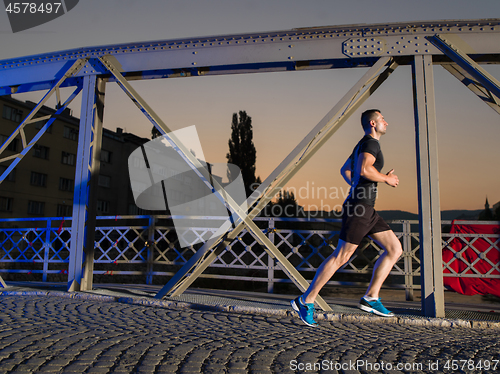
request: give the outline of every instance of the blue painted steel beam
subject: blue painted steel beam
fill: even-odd
[[[53,84],[48,91],[40,101],[33,109],[30,113],[20,124],[9,137],[0,147],[0,156],[8,145],[19,135],[21,136],[23,149],[20,153],[6,158],[0,158],[0,162],[4,162],[9,160],[14,159],[0,177],[0,184],[4,181],[7,176],[31,149],[51,125],[60,113],[61,114],[65,109],[79,93],[81,89],[79,85],[62,106],[59,107],[55,114],[51,116],[51,117],[32,139],[28,141],[24,131],[25,127],[31,123],[43,120],[42,118],[34,119],[35,116],[41,108],[54,93],[58,94],[58,89],[65,80],[77,73],[85,62],[85,60],[76,60],[64,70],[57,72],[58,81]]]

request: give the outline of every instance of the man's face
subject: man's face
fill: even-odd
[[[385,120],[382,114],[379,112],[377,115],[376,119],[372,121],[375,125],[375,131],[380,134],[382,135],[386,133],[387,128],[388,124]]]

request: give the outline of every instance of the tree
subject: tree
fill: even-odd
[[[287,190],[281,191],[280,189],[277,202],[273,205],[281,207],[279,215],[282,217],[297,217],[300,210],[299,209],[298,203],[295,197],[294,193]]]
[[[269,217],[284,217],[288,218],[295,217],[306,218],[306,213],[301,205],[299,205],[293,191],[284,190],[280,190],[275,201],[271,201],[262,211],[262,216]]]
[[[256,166],[256,150],[253,141],[253,133],[251,117],[247,115],[246,111],[239,111],[239,115],[234,112],[232,119],[231,131],[231,136],[228,142],[229,146],[229,152],[226,156],[228,162],[238,166],[241,170],[243,180],[247,196],[251,195],[257,184],[261,183],[261,179],[255,176]]]
[[[488,199],[486,197],[485,208],[479,215],[478,220],[483,221],[490,221],[494,219],[494,215],[489,205]]]
[[[157,137],[162,135],[162,133],[154,126],[153,125],[151,132],[151,139],[155,139]]]

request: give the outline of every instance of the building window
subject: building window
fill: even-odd
[[[21,123],[23,114],[23,111],[9,106],[4,104],[3,108],[3,112],[2,117],[9,120],[19,123]]]
[[[99,175],[98,180],[98,185],[102,187],[109,188],[110,188],[111,184],[111,177],[103,175]]]
[[[45,146],[37,145],[35,144],[33,148],[34,148],[34,151],[33,156],[36,157],[44,159],[48,159],[49,157],[49,148]]]
[[[36,172],[31,172],[31,182],[30,180],[31,185],[43,187],[46,187],[47,175],[47,174],[40,173]]]
[[[15,175],[16,169],[13,169],[7,176],[5,179],[5,181],[8,181],[15,182]],[[7,170],[7,166],[1,165],[0,166],[0,176]]]
[[[108,201],[98,200],[97,203],[97,214],[102,214],[109,213],[109,203]]]
[[[39,121],[34,125],[35,129],[39,130],[43,128],[45,126],[46,122],[44,121]],[[45,132],[48,133],[52,133],[52,129],[53,125],[49,126]]]
[[[60,178],[59,189],[62,191],[74,192],[74,180],[65,178]]]
[[[6,149],[7,150],[15,152],[17,151],[18,140],[19,139],[15,138],[9,144]],[[0,146],[4,144],[5,142],[9,137],[4,135],[0,135]]]
[[[128,214],[131,215],[147,215],[148,213],[148,212],[140,208],[138,208],[136,204],[129,204],[128,210]]]
[[[10,212],[12,211],[13,203],[13,198],[4,197],[0,197],[0,211],[6,212]]]
[[[100,160],[101,162],[110,163],[111,163],[111,159],[112,153],[110,151],[102,150],[101,148]]]
[[[76,129],[66,126],[64,126],[63,135],[63,137],[68,139],[77,141],[78,139],[78,129]]]
[[[62,154],[62,158],[61,162],[64,164],[69,165],[75,165],[76,163],[76,155],[74,154],[68,153],[63,151]]]
[[[45,204],[44,202],[33,201],[29,201],[28,204],[28,214],[38,215],[42,215],[44,214],[44,210]]]
[[[57,207],[57,216],[60,217],[67,217],[72,216],[72,208],[74,208],[70,205],[58,204]]]

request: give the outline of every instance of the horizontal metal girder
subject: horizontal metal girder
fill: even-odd
[[[104,56],[113,56],[119,62],[122,74],[129,80],[129,75],[139,79],[145,79],[213,74],[225,74],[283,70],[338,68],[360,66],[359,61],[381,56],[412,56],[418,54],[442,55],[443,53],[425,39],[436,34],[457,34],[478,54],[500,54],[500,19],[486,20],[444,21],[421,22],[412,24],[400,23],[377,25],[358,25],[296,29],[284,31],[160,41],[84,48],[0,61],[0,95],[28,91],[42,83],[55,80],[55,76],[67,62],[82,58],[97,59]],[[90,61],[75,77],[106,73]],[[399,64],[406,64],[403,59]]]
[[[332,69],[362,67],[370,67],[377,61],[378,57],[367,57],[367,58],[327,60],[307,61],[291,61],[272,63],[239,64],[222,66],[200,67],[196,67],[177,69],[164,69],[135,71],[129,73],[123,72],[123,75],[128,81],[173,78],[180,78],[200,76],[209,76],[235,74],[244,74],[259,73],[280,72],[302,70],[311,70]],[[30,83],[25,83],[17,85],[0,87],[0,96],[50,89],[54,85],[54,81]],[[61,88],[77,86],[82,84],[84,77],[73,77],[68,79],[60,86]],[[103,80],[110,83],[117,82],[116,77],[103,74]]]

